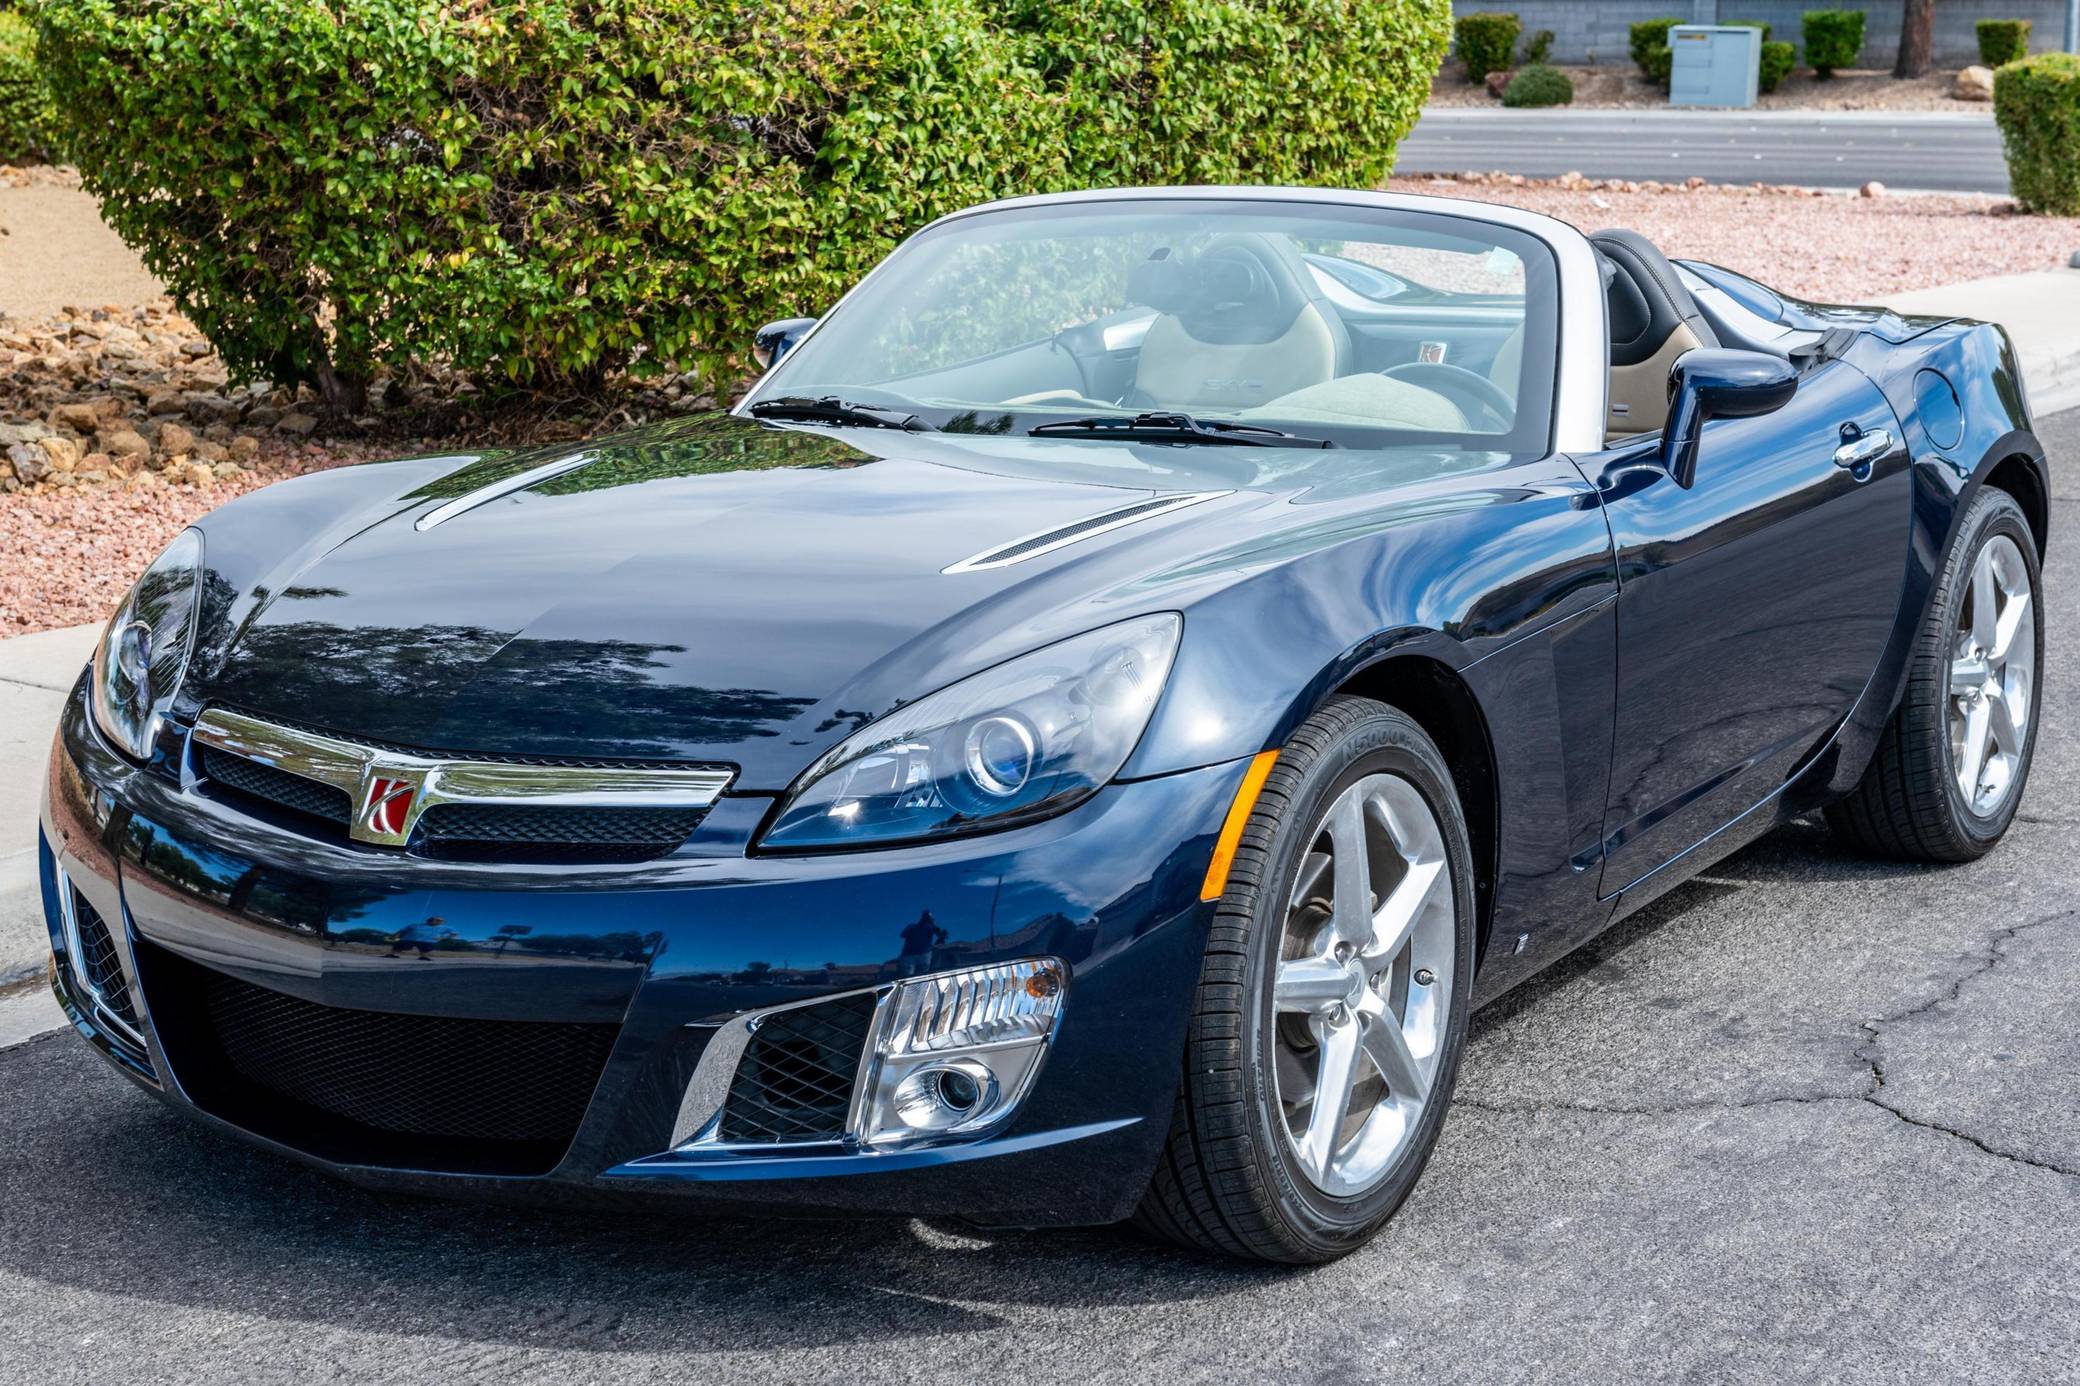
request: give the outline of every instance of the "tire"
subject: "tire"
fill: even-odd
[[[1363,1246],[1408,1196],[1437,1142],[1465,1043],[1473,963],[1473,874],[1468,832],[1448,765],[1419,724],[1393,708],[1368,699],[1338,697],[1303,724],[1284,746],[1244,829],[1207,941],[1171,1131],[1134,1221],[1158,1236],[1194,1249],[1287,1264],[1327,1263]],[[1313,1017],[1275,1011],[1271,987],[1312,918],[1317,938],[1338,936],[1342,915],[1289,908],[1305,868],[1312,883],[1322,880],[1327,816],[1334,805],[1359,802],[1368,834],[1399,835],[1392,827],[1420,816],[1380,804],[1411,805],[1410,788],[1435,818],[1429,848],[1407,853],[1403,876],[1372,874],[1373,925],[1384,939],[1394,927],[1376,922],[1395,913],[1379,902],[1422,896],[1421,924],[1408,927],[1409,950],[1318,1021],[1366,1034],[1394,1012],[1394,974],[1401,978],[1399,1012],[1423,1027],[1430,1078],[1417,1115],[1390,1123],[1398,1141],[1369,1186],[1331,1193],[1323,1185],[1327,1170],[1310,1174],[1281,1100],[1281,1072],[1305,1071],[1304,1043],[1316,1041],[1315,1091],[1324,1091],[1330,1042]],[[1346,1120],[1366,1123],[1344,1144],[1329,1136],[1325,1167],[1347,1150],[1354,1167],[1367,1149],[1371,1116],[1407,1099],[1368,1108],[1369,1093],[1388,1094],[1387,1070],[1360,1048]],[[1374,966],[1368,945],[1337,964],[1363,971]],[[1440,856],[1448,876],[1438,882],[1429,861]],[[1432,1010],[1441,997],[1448,1007],[1439,1021]]]
[[[1906,690],[1855,790],[1825,811],[1831,829],[1849,845],[1871,854],[1925,862],[1963,863],[1987,854],[2005,834],[2023,795],[2040,719],[2044,638],[2041,575],[2034,537],[2018,504],[2005,492],[1982,486],[1968,507],[1940,573],[1930,607],[1909,659]],[[1958,646],[1976,640],[1967,610],[1982,553],[1998,554],[2011,572],[2017,557],[2027,578],[2029,651],[2020,746],[1998,801],[1968,802],[1960,781],[1959,751],[1953,746],[1951,672]],[[2015,700],[2009,695],[1994,699],[2005,710]]]

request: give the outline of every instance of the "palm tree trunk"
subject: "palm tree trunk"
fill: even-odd
[[[1897,78],[1916,78],[1926,75],[1932,67],[1933,55],[1934,0],[1904,0],[1900,44],[1893,76]]]

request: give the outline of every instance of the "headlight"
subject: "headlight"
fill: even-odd
[[[140,577],[112,617],[95,652],[91,680],[91,704],[98,729],[119,749],[139,761],[150,759],[162,716],[178,691],[193,649],[203,547],[201,533],[193,528],[183,531]]]
[[[1111,625],[1023,655],[901,708],[846,739],[810,768],[762,841],[771,848],[834,848],[943,837],[1042,817],[1071,807],[1111,780],[1138,743],[1164,686],[1183,623],[1176,613],[1159,613]]]

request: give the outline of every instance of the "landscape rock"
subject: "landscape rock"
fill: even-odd
[[[14,477],[20,484],[27,485],[42,481],[52,472],[47,455],[41,448],[31,443],[17,442],[7,446],[6,455]]]
[[[152,416],[183,413],[185,399],[181,391],[173,389],[158,389],[152,391],[146,400],[146,412]]]
[[[1874,199],[1883,198],[1887,191],[1884,184],[1876,180],[1871,180],[1862,185],[1859,190],[1859,196],[1866,199]]]
[[[129,427],[119,427],[101,434],[99,438],[100,449],[115,459],[148,459],[152,452],[151,444],[140,434]]]
[[[209,464],[201,462],[189,462],[181,465],[178,469],[169,471],[169,477],[191,485],[206,486],[216,480],[216,474]]]
[[[71,429],[83,434],[90,434],[98,430],[101,420],[96,406],[89,402],[66,402],[53,407],[50,418],[53,426]]]
[[[157,450],[164,455],[177,455],[195,452],[198,440],[195,435],[187,428],[179,424],[168,422],[162,424],[158,431]]]
[[[272,426],[282,418],[282,410],[272,405],[260,404],[248,409],[244,420],[251,426],[258,428],[266,428]]]
[[[300,437],[309,437],[316,429],[318,421],[315,417],[299,411],[284,415],[274,424],[277,431]]]
[[[1993,97],[1993,73],[1987,66],[1971,65],[1963,68],[1958,72],[1951,91],[1953,97],[1960,100],[1975,101],[1991,101]]]
[[[9,424],[0,423],[0,447],[7,447],[19,443],[33,443],[45,436],[49,431],[42,426],[32,423]]]
[[[1484,86],[1490,96],[1499,100],[1515,75],[1514,70],[1489,71],[1484,80]]]
[[[237,422],[243,413],[243,404],[215,393],[195,393],[187,396],[184,411],[188,417],[204,424],[232,424]]]
[[[240,435],[231,439],[227,445],[229,455],[231,459],[248,463],[257,458],[259,451],[259,441],[250,435]]]
[[[68,473],[74,471],[81,459],[82,449],[79,443],[68,437],[54,434],[37,440],[37,445],[41,448],[54,472]]]

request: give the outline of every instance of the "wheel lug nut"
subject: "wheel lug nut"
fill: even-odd
[[[1352,949],[1349,943],[1339,943],[1335,945],[1334,954],[1337,961],[1342,962],[1348,961],[1352,953]]]
[[[1418,969],[1414,974],[1413,980],[1419,985],[1426,986],[1432,985],[1435,980],[1434,973],[1428,969]]]
[[[1345,1006],[1338,1004],[1329,1012],[1329,1020],[1332,1025],[1344,1025],[1348,1019],[1348,1012]]]

